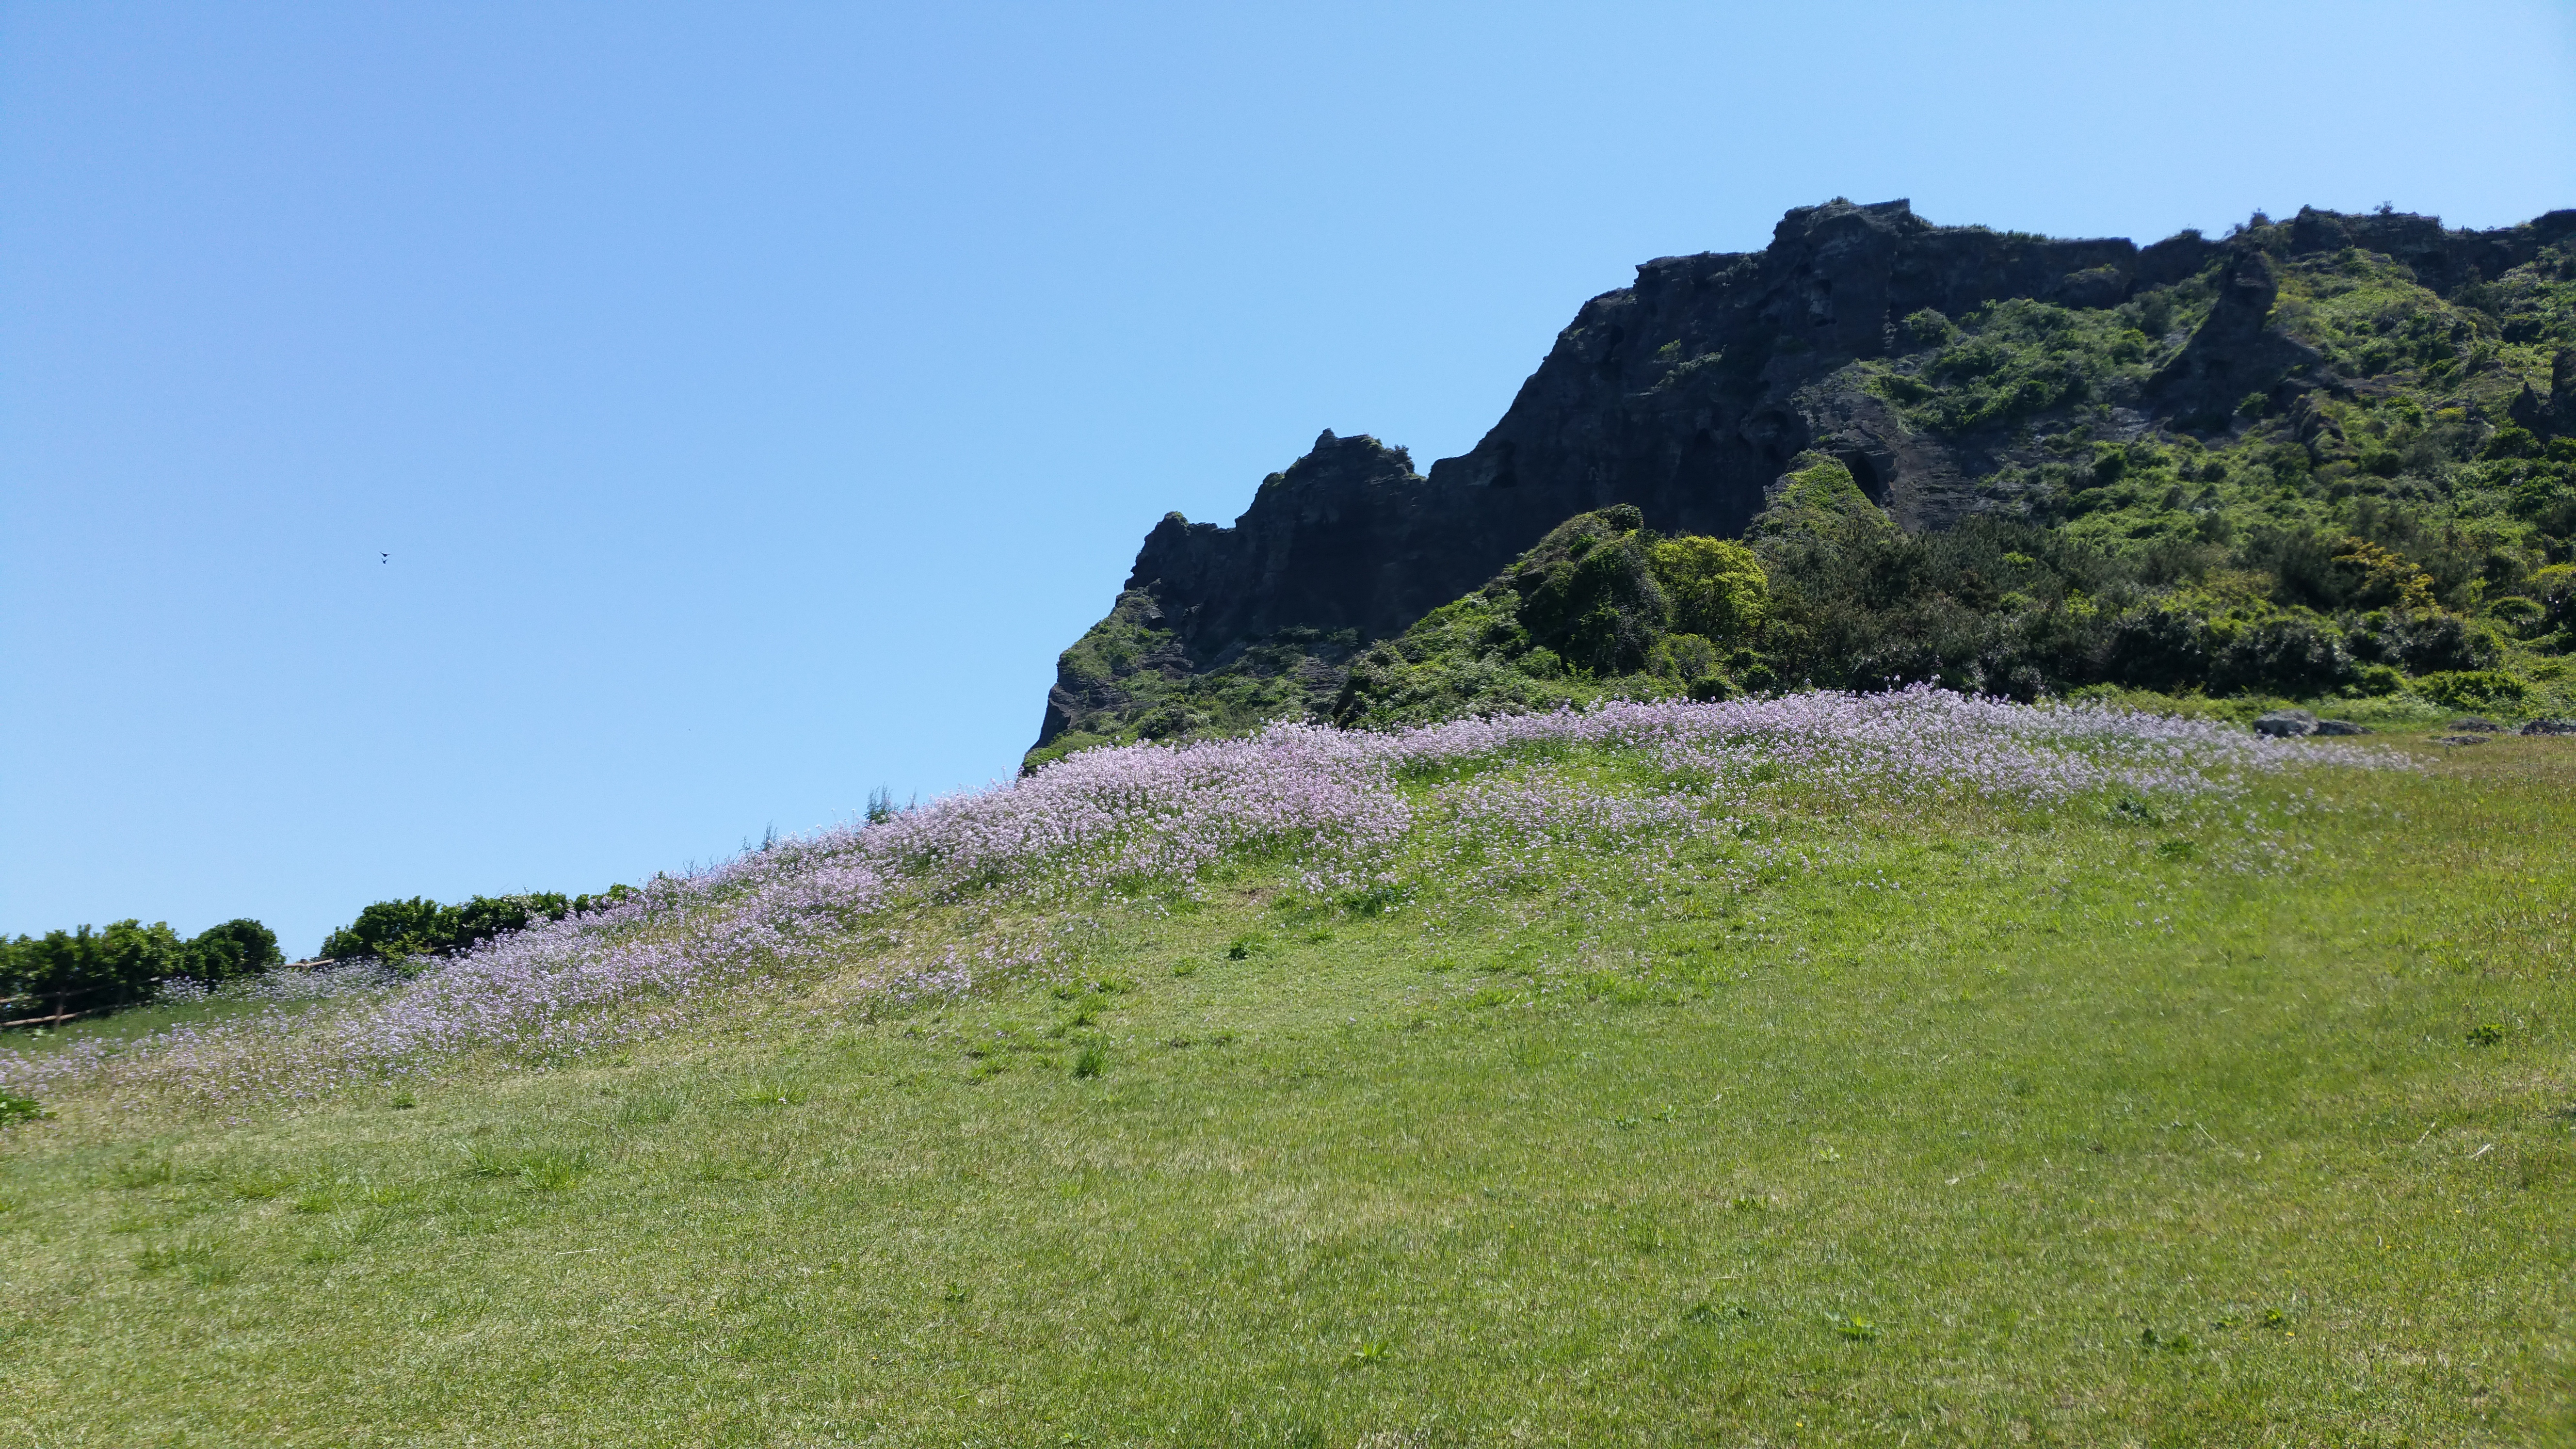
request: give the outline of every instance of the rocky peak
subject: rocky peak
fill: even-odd
[[[1663,532],[1741,536],[1792,459],[1813,451],[1841,462],[1864,493],[1905,529],[1939,528],[1973,511],[2014,506],[2040,412],[2125,440],[2153,429],[2223,431],[2250,416],[2305,416],[2315,393],[2343,386],[2318,353],[2289,335],[2275,316],[2283,261],[2356,249],[2395,260],[2442,295],[2529,262],[2540,248],[2576,235],[2576,211],[2486,233],[2445,230],[2438,219],[2387,212],[2360,217],[2305,209],[2286,224],[2260,217],[2222,240],[2187,231],[2143,248],[2125,239],[2063,239],[1928,222],[1903,199],[1862,205],[1840,199],[1786,212],[1762,251],[1663,257],[1639,265],[1632,284],[1586,301],[1493,428],[1470,450],[1417,473],[1404,449],[1325,431],[1306,455],[1266,479],[1231,527],[1167,516],[1146,539],[1127,584],[1193,671],[1224,669],[1286,634],[1341,642],[1323,653],[1396,635],[1429,611],[1476,588],[1567,517],[1625,505]],[[2051,310],[2037,325],[2109,335],[2140,326],[2158,367],[2137,367],[2080,396],[2037,374],[1997,383],[2048,392],[2038,409],[1980,408],[1944,422],[1898,399],[1972,386],[1979,361],[1942,350],[1982,307],[2023,299]],[[2565,430],[2576,407],[2566,378],[2516,404],[2537,428]],[[2100,314],[2135,301],[2146,310],[2113,320]],[[2189,337],[2149,317],[2180,317]]]

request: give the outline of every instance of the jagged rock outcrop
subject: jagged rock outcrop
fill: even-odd
[[[1342,438],[1327,430],[1305,457],[1263,481],[1253,503],[1231,528],[1192,523],[1172,512],[1148,534],[1126,587],[1155,595],[1175,632],[1201,665],[1226,663],[1243,644],[1290,626],[1375,636],[1397,629],[1457,594],[1447,586],[1446,546],[1427,480],[1413,471],[1409,454],[1364,435]]]
[[[2559,349],[2553,356],[2549,389],[2545,395],[2537,392],[2528,382],[2511,406],[2510,415],[2517,423],[2544,437],[2576,435],[2576,348]]]
[[[1870,498],[1909,531],[1943,527],[1976,510],[2018,506],[2029,476],[2030,416],[1992,408],[1940,427],[1904,401],[1908,379],[1932,364],[1953,320],[2012,298],[2093,313],[2135,302],[2134,325],[2158,333],[2176,315],[2192,330],[2144,339],[2160,364],[2051,396],[2059,419],[2089,408],[2095,436],[2120,441],[2159,429],[2216,432],[2260,416],[2290,419],[2302,438],[2332,426],[2311,400],[2345,390],[2330,361],[2279,321],[2279,257],[2364,251],[2391,259],[2444,298],[2531,260],[2540,248],[2576,235],[2576,211],[2489,232],[2446,231],[2434,217],[2303,212],[2215,241],[2190,231],[2143,248],[2123,239],[2066,240],[1925,222],[1903,200],[1862,206],[1843,201],[1788,211],[1764,251],[1663,258],[1639,266],[1635,283],[1587,301],[1491,431],[1470,451],[1417,472],[1403,448],[1325,432],[1308,455],[1266,481],[1231,527],[1167,516],[1148,536],[1120,600],[1140,641],[1129,664],[1068,660],[1048,708],[1041,747],[1121,697],[1121,669],[1300,678],[1261,697],[1283,702],[1318,694],[1357,646],[1395,635],[1429,611],[1475,588],[1562,520],[1586,511],[1631,504],[1657,530],[1731,536],[1742,533],[1791,459],[1811,451],[1840,459]],[[2555,387],[2516,406],[2537,432],[2566,431],[2576,415],[2565,358]],[[1291,633],[1307,642],[1269,659],[1259,652]]]
[[[2191,426],[2218,427],[2249,398],[2261,398],[2266,409],[2294,400],[2296,395],[2325,383],[2321,355],[2271,324],[2278,291],[2277,268],[2262,250],[2232,251],[2209,313],[2183,350],[2148,382],[2147,397],[2160,411]]]
[[[1929,224],[1898,201],[1864,206],[1840,202],[1790,211],[1765,252],[1665,258],[1640,266],[1636,283],[1587,302],[1495,427],[1472,451],[1417,475],[1403,449],[1325,432],[1309,455],[1267,480],[1232,528],[1166,517],[1148,537],[1126,587],[1153,593],[1200,668],[1225,663],[1244,644],[1289,625],[1383,637],[1484,580],[1568,515],[1620,503],[1637,505],[1655,528],[1719,534],[1740,533],[1789,458],[1815,447],[1842,457],[1869,492],[1909,526],[1937,526],[1966,507],[1958,468],[1937,443],[1908,430],[1886,402],[1835,376],[1851,360],[1889,354],[1897,320],[1925,308],[1956,316],[1996,297],[2065,295],[2092,304],[2117,303],[2138,285],[2191,274],[2210,245],[2190,237],[2142,252],[2128,240],[2067,241]]]
[[[2119,302],[2137,285],[2141,252],[2127,240],[2068,241],[1929,224],[1899,201],[1867,206],[1836,203],[1788,212],[1765,252],[1660,259],[1640,266],[1636,284],[1588,302],[1494,429],[1468,455],[1435,463],[1429,478],[1449,505],[1509,537],[1475,567],[1486,570],[1570,513],[1622,503],[1638,505],[1655,528],[1727,535],[1742,531],[1788,460],[1811,448],[1840,456],[1869,493],[1909,526],[1936,526],[1957,514],[1957,467],[1936,442],[1906,428],[1886,402],[1863,390],[1846,365],[1895,353],[1902,318],[1929,309],[1953,317],[2000,297],[2070,295]],[[2159,258],[2159,270],[2187,276],[2200,259],[2196,253]]]

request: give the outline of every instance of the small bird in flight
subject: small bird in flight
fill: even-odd
[[[381,562],[389,564],[390,557],[389,552],[380,553],[380,558]]]

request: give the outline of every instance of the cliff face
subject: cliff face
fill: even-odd
[[[1459,510],[1436,507],[1437,490],[1413,470],[1409,454],[1364,435],[1341,439],[1326,430],[1306,456],[1263,481],[1252,504],[1231,528],[1192,522],[1170,513],[1148,534],[1125,588],[1154,594],[1198,665],[1225,663],[1245,642],[1300,625],[1327,634],[1350,628],[1370,637],[1395,629],[1455,596],[1441,522]]]
[[[2296,339],[2276,315],[2278,256],[2375,253],[2439,297],[2516,267],[2576,229],[2576,212],[2493,232],[2447,231],[2431,217],[2313,213],[2220,242],[2189,232],[2143,248],[2123,239],[2063,240],[1925,222],[1903,200],[1866,206],[1841,201],[1789,211],[1762,252],[1658,259],[1640,266],[1634,284],[1586,302],[1494,428],[1469,452],[1417,472],[1403,449],[1325,432],[1308,455],[1267,480],[1231,528],[1168,516],[1147,536],[1119,606],[1129,620],[1150,622],[1154,673],[1207,674],[1291,635],[1312,695],[1352,646],[1396,634],[1428,611],[1478,586],[1562,520],[1587,511],[1632,504],[1657,531],[1739,535],[1791,458],[1812,450],[1841,460],[1868,495],[1909,531],[1943,527],[1974,511],[2021,507],[2033,412],[2086,413],[2097,436],[2122,440],[2154,428],[2222,430],[2256,398],[2275,415],[2340,382],[2318,350]],[[2105,365],[2080,386],[2023,377],[2032,407],[1994,399],[1935,418],[1905,401],[1978,385],[1955,350],[1935,356],[1958,318],[2012,298],[2095,318],[2151,295],[2182,299],[2140,314],[2152,370]],[[1113,674],[1067,672],[1052,695],[1040,745],[1125,697]],[[2524,410],[2553,419],[2564,402],[2536,392]]]
[[[1975,502],[1947,451],[1908,432],[1885,402],[1834,376],[1851,362],[1892,352],[1898,319],[1927,308],[1955,316],[1996,298],[2031,295],[2105,305],[2199,269],[2212,245],[2188,236],[2144,252],[2126,240],[2064,241],[1931,225],[1902,201],[1866,206],[1838,203],[1788,212],[1764,252],[1661,259],[1641,265],[1635,285],[1588,301],[1491,432],[1471,451],[1418,475],[1403,450],[1326,432],[1309,455],[1266,482],[1230,529],[1169,516],[1149,535],[1126,587],[1154,593],[1199,667],[1227,663],[1230,651],[1288,625],[1383,637],[1482,582],[1567,516],[1620,503],[1635,504],[1657,529],[1729,535],[1742,531],[1787,460],[1814,446],[1842,456],[1865,487],[1910,526],[1938,526]]]

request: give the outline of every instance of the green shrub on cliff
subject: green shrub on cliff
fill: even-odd
[[[1769,582],[1752,550],[1739,544],[1700,535],[1657,540],[1648,550],[1649,562],[1672,605],[1671,624],[1675,630],[1711,641],[1738,641],[1750,636],[1761,626],[1769,607]]]
[[[1755,551],[1739,543],[1698,536],[1664,537],[1644,528],[1640,511],[1623,506],[1577,516],[1561,525],[1479,592],[1434,612],[1397,639],[1380,644],[1356,659],[1330,717],[1346,725],[1381,725],[1581,703],[1606,696],[1725,695],[1743,686],[1730,679],[1729,657],[1758,636],[1771,608],[1770,582]],[[1800,497],[1823,516],[1841,502],[1828,478]],[[1749,651],[1738,668],[1757,666]],[[1859,496],[1843,471],[1841,485]]]
[[[1959,432],[1987,428],[2054,408],[2083,403],[2105,395],[2122,382],[2133,384],[2145,378],[2155,345],[2136,325],[2137,317],[2115,310],[2074,309],[2028,299],[2007,299],[1978,309],[1953,328],[1937,313],[1917,313],[1904,320],[1903,338],[1917,345],[1937,345],[1939,349],[1912,371],[1884,374],[1875,386],[1919,426]]]
[[[1787,473],[1774,485],[1766,509],[1754,520],[1749,536],[1764,541],[1839,539],[1852,534],[1881,534],[1894,531],[1893,521],[1866,496],[1843,461],[1824,454],[1806,453],[1793,460]]]

